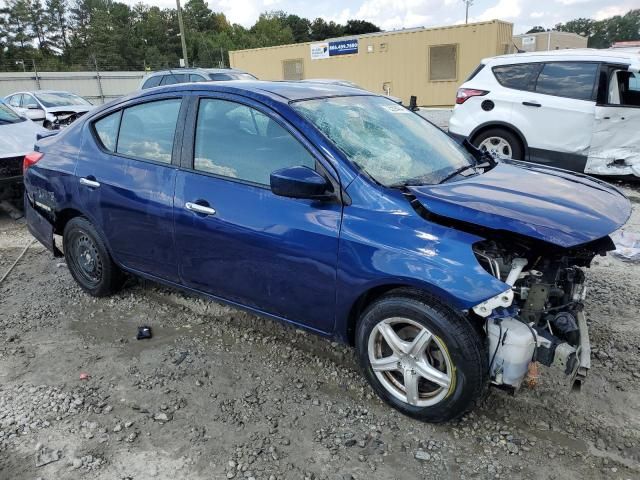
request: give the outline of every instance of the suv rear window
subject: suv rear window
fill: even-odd
[[[482,71],[485,66],[485,64],[480,63],[471,73],[466,79],[465,82],[472,80],[480,71]]]
[[[541,67],[541,64],[533,63],[524,63],[522,64],[504,65],[493,67],[492,71],[498,82],[504,87],[519,90],[533,90],[533,82],[537,74]]]
[[[597,63],[577,62],[556,62],[545,64],[537,80],[535,89],[537,93],[559,96],[569,98],[584,100],[591,100],[593,97],[594,86],[599,66]]]

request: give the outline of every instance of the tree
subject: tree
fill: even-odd
[[[381,31],[379,27],[372,23],[364,20],[348,20],[344,29],[344,35],[355,35],[379,32]]]
[[[249,30],[252,35],[252,41],[255,46],[262,46],[262,47],[294,43],[294,37],[290,28],[284,24],[283,16],[283,12],[265,12],[260,15],[258,20]]]
[[[544,27],[540,26],[534,26],[534,27],[527,31],[526,34],[531,34],[545,32],[547,31]]]
[[[332,21],[328,22],[321,18],[316,18],[311,24],[311,39],[315,41],[322,40],[335,37],[343,36],[344,32],[344,27]]]
[[[606,19],[598,21],[585,18],[580,18],[561,24],[557,24],[555,29],[560,31],[576,33],[588,37],[588,46],[592,48],[609,48],[613,43],[618,41],[637,40],[640,36],[640,9],[628,11],[624,16],[616,16]]]

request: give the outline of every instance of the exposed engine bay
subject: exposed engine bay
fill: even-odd
[[[572,387],[580,388],[590,366],[590,350],[587,326],[583,311],[586,292],[584,268],[588,268],[596,255],[604,255],[615,247],[608,236],[587,244],[571,248],[564,248],[523,238],[510,238],[506,240],[486,240],[474,244],[474,253],[485,270],[509,285],[511,289],[475,307],[474,313],[485,319],[485,329],[488,341],[490,379],[493,384],[511,389],[519,388],[526,376],[532,362],[559,367],[570,377]]]
[[[68,126],[87,112],[61,111],[57,111],[50,114],[54,117],[53,122],[45,122],[47,127],[52,130],[56,130],[64,128]]]

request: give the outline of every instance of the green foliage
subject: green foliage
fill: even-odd
[[[34,59],[40,70],[65,70],[99,68],[105,70],[177,67],[182,56],[176,9],[161,9],[141,2],[133,6],[113,0],[5,0],[6,6],[0,8],[0,70],[19,70],[32,68]],[[380,31],[378,27],[369,22],[351,19],[345,26],[319,19],[312,22],[308,19],[278,11],[264,12],[250,29],[236,24],[231,24],[223,13],[211,11],[206,0],[183,0],[183,16],[190,64],[200,66],[228,66],[228,51],[233,50],[321,40],[331,37]]]
[[[556,25],[555,29],[560,31],[576,33],[588,37],[588,47],[593,48],[609,48],[614,42],[623,41],[636,40],[640,39],[640,9],[635,9],[628,12],[622,16],[616,16],[606,19],[598,21],[586,18],[579,18],[563,24]]]
[[[176,67],[182,57],[176,10],[160,8],[141,3],[132,6],[113,0],[4,0],[0,5],[0,70],[31,69],[34,61],[40,70],[66,70],[99,68],[104,70]],[[188,0],[182,5],[190,64],[200,66],[215,66],[228,65],[228,50],[234,50],[322,40],[348,35],[355,35],[381,31],[377,26],[367,21],[354,19],[347,21],[344,25],[318,18],[311,20],[281,11],[270,11],[262,14],[250,29],[229,22],[223,13],[211,11],[206,0]],[[581,18],[557,25],[557,30],[577,33],[589,37],[589,47],[606,48],[616,41],[640,39],[640,10],[636,9],[626,14],[599,21]],[[527,33],[545,31],[544,27],[536,26]]]

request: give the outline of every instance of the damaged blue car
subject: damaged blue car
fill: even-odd
[[[121,289],[126,273],[197,293],[354,345],[364,375],[382,400],[407,415],[430,423],[451,420],[472,409],[489,384],[517,391],[532,362],[560,366],[575,386],[581,385],[589,368],[589,337],[583,311],[585,272],[594,258],[615,248],[608,236],[626,222],[632,208],[619,190],[597,179],[552,168],[498,160],[466,143],[458,144],[420,116],[382,96],[344,86],[289,82],[232,81],[212,84],[184,84],[149,89],[91,111],[59,133],[41,139],[24,161],[25,205],[29,230],[56,255],[64,255],[74,280],[90,295],[107,296]]]

